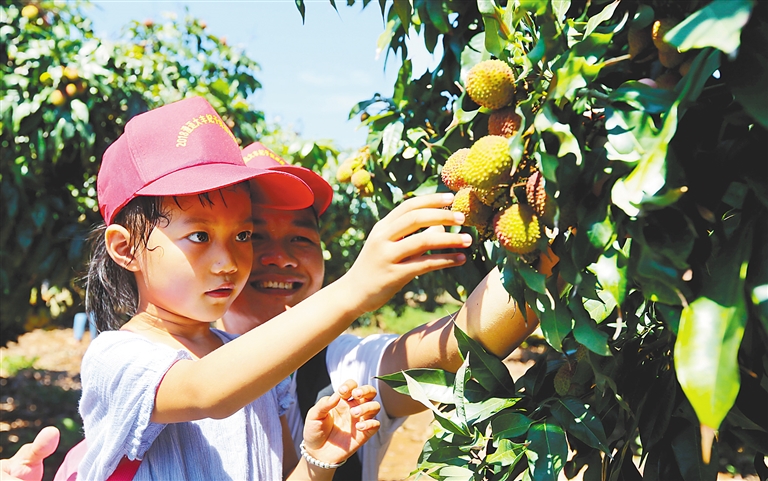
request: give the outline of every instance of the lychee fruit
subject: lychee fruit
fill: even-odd
[[[674,19],[668,18],[656,20],[653,24],[651,34],[652,40],[658,51],[660,63],[665,67],[669,68],[673,68],[681,64],[686,56],[682,53],[677,51],[677,48],[664,41],[664,37],[668,31],[675,27],[677,23]]]
[[[540,171],[535,171],[528,179],[526,183],[526,197],[528,206],[532,208],[535,214],[540,217],[544,217],[547,212],[548,197],[545,190],[545,181]]]
[[[493,215],[493,210],[478,199],[471,187],[465,187],[458,191],[451,206],[452,211],[464,213],[465,217],[464,225],[476,227],[481,233],[485,233],[489,228]]]
[[[461,177],[460,172],[461,166],[464,162],[470,150],[469,148],[462,148],[453,153],[446,161],[441,172],[441,177],[444,184],[452,191],[457,192],[466,186],[465,180]]]
[[[575,370],[571,366],[569,362],[565,362],[558,370],[554,378],[553,385],[554,383],[554,388],[557,394],[562,397],[567,395],[570,389],[573,376]]]
[[[541,230],[538,218],[528,206],[518,204],[514,204],[498,214],[494,218],[494,233],[502,246],[511,252],[519,254],[527,254],[533,252],[536,248],[538,241],[541,236]]]
[[[499,109],[509,104],[514,99],[514,73],[510,66],[501,60],[487,60],[477,64],[469,70],[467,77],[466,90],[472,100],[479,105],[491,109]]]
[[[57,107],[63,105],[66,99],[65,95],[62,91],[57,89],[52,92],[49,98],[50,101],[52,105],[57,106]]]
[[[371,182],[371,174],[367,170],[361,169],[353,173],[351,177],[351,182],[355,187],[359,189],[364,187]]]
[[[470,149],[464,162],[461,166],[460,173],[467,184],[478,189],[488,189],[500,183],[508,183],[511,176],[512,158],[509,152],[509,147],[507,138],[501,136],[489,135],[478,139]]]
[[[639,29],[634,29],[630,28],[627,39],[628,45],[628,52],[631,59],[636,59],[639,54],[643,53],[648,46],[652,43],[651,33],[647,28]]]
[[[512,107],[501,109],[490,113],[488,124],[488,131],[489,135],[495,135],[510,138],[520,129],[522,118],[516,113]]]

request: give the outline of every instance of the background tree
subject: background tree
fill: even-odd
[[[768,82],[768,6],[751,0],[498,1],[413,0],[379,4],[387,26],[377,46],[401,57],[402,67],[391,98],[376,96],[352,109],[370,129],[363,168],[372,174],[369,192],[384,209],[419,191],[448,190],[439,177],[470,188],[476,212],[487,211],[471,230],[485,243],[475,251],[475,269],[499,265],[509,294],[537,310],[550,353],[514,382],[500,362],[459,333],[466,365],[456,374],[421,371],[391,376],[388,381],[435,411],[438,430],[425,446],[418,469],[437,479],[512,479],[524,472],[527,479],[555,479],[563,469],[570,477],[586,466],[585,479],[640,479],[632,456],[641,455],[644,479],[714,479],[719,468],[768,476],[764,460],[768,447],[768,353],[768,277],[766,215],[768,204],[768,100],[764,87]],[[442,46],[438,67],[414,79],[405,39],[417,31],[431,53]],[[562,289],[533,270],[536,258],[549,247],[561,259],[554,272],[567,283]],[[472,286],[459,269],[442,273],[440,281]],[[462,167],[448,168],[446,160],[462,148],[469,149]]]

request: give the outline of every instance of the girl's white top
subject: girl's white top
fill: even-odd
[[[128,331],[111,331],[100,334],[90,345],[84,357],[81,370],[82,394],[79,409],[83,420],[88,449],[78,468],[78,480],[103,480],[108,478],[123,457],[142,460],[134,481],[155,480],[282,480],[282,436],[279,418],[295,400],[292,396],[287,379],[261,397],[225,419],[203,419],[190,422],[159,424],[150,421],[157,389],[165,373],[177,360],[193,358],[188,352],[157,343]],[[222,331],[213,330],[225,343],[237,337]],[[231,369],[243,369],[234,364]]]

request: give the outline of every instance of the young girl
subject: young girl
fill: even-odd
[[[99,206],[106,223],[98,231],[87,282],[87,309],[97,320],[103,333],[93,341],[83,361],[81,412],[89,448],[79,466],[78,479],[108,479],[123,458],[141,461],[134,479],[282,479],[282,432],[277,417],[292,401],[284,395],[285,378],[331,341],[362,313],[378,308],[414,276],[465,262],[462,254],[425,254],[428,250],[467,247],[472,240],[467,236],[424,227],[459,224],[464,218],[442,208],[450,204],[452,195],[427,196],[404,202],[374,228],[356,263],[345,276],[284,314],[279,323],[269,323],[237,338],[210,328],[208,324],[221,317],[248,280],[252,259],[250,240],[252,225],[248,178],[261,204],[281,208],[305,208],[313,203],[311,192],[301,180],[286,173],[249,169],[242,163],[239,148],[215,111],[202,99],[189,99],[139,115],[126,124],[125,132],[105,153],[97,181]],[[319,401],[307,416],[301,462],[289,479],[331,479],[334,470],[378,429],[375,389],[348,382],[343,392],[355,395],[344,400],[337,394]]]

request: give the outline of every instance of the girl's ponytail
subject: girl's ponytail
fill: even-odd
[[[105,233],[107,226],[102,223],[91,232],[91,256],[86,277],[86,289],[85,308],[90,318],[94,320],[99,331],[116,330],[133,317],[138,309],[138,292],[134,273],[117,264],[110,256],[106,247]],[[168,218],[162,210],[162,197],[134,197],[115,217],[114,223],[124,226],[130,234],[131,251],[134,256],[147,246],[147,242],[152,229],[162,221],[168,222]]]
[[[91,235],[91,257],[86,278],[86,289],[85,308],[90,318],[95,320],[98,331],[117,330],[135,314],[138,304],[138,293],[133,273],[118,265],[109,255],[106,248],[105,232],[106,224],[101,224],[94,229]]]

